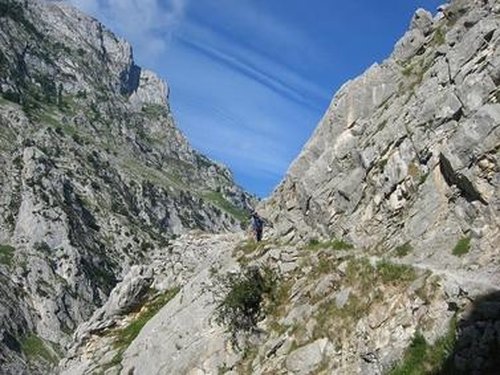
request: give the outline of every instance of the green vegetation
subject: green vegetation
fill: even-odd
[[[351,248],[355,247],[351,244],[343,240],[336,239],[328,240],[330,241],[321,242],[316,239],[311,239],[306,246],[305,249],[314,251],[322,249],[343,250],[353,249]]]
[[[383,158],[378,161],[377,165],[381,171],[382,170],[383,170],[387,164],[388,160],[388,158]]]
[[[420,333],[416,333],[400,364],[390,371],[387,375],[415,375],[440,373],[444,368],[446,360],[451,353],[456,340],[456,318],[453,318],[450,322],[448,333],[436,341],[433,345],[429,345],[425,339]]]
[[[267,303],[265,307],[265,315],[274,318],[278,318],[283,316],[285,308],[289,300],[291,289],[295,281],[291,280],[281,281],[279,284],[275,278],[270,281],[272,281],[272,287],[268,296]]]
[[[244,209],[237,207],[227,200],[224,197],[220,192],[213,191],[205,193],[203,197],[207,200],[232,216],[237,220],[242,223],[248,223],[248,214]]]
[[[168,113],[167,109],[164,105],[154,104],[144,104],[142,108],[142,112],[147,116],[151,118],[155,119],[159,117],[164,116]]]
[[[444,31],[440,28],[438,28],[435,32],[433,36],[432,42],[435,46],[439,46],[445,43],[445,35]]]
[[[137,336],[146,323],[164,306],[172,299],[174,298],[179,291],[179,288],[175,288],[157,296],[150,302],[145,305],[134,321],[133,321],[127,326],[118,330],[115,334],[116,339],[114,343],[116,348],[127,348],[130,344]]]
[[[19,104],[21,100],[21,99],[20,95],[16,92],[9,90],[6,91],[1,93],[1,96],[3,100]]]
[[[235,249],[236,252],[241,251],[246,255],[252,254],[253,253],[260,248],[262,244],[266,243],[266,241],[257,242],[256,240],[252,239],[251,240],[247,240],[240,243],[239,243]]]
[[[407,77],[411,75],[412,75],[413,71],[413,66],[411,65],[406,66],[402,71],[402,74]]]
[[[414,94],[415,88],[422,83],[424,75],[433,64],[433,59],[428,59],[426,60],[425,56],[416,57],[402,67],[401,74],[406,78],[399,88],[400,90],[406,93],[410,93]],[[410,95],[408,99],[409,100],[412,95]]]
[[[316,320],[317,324],[314,326],[313,333],[314,338],[328,337],[333,342],[339,344],[343,335],[347,335],[352,332],[357,321],[366,314],[370,306],[369,301],[354,294],[352,294],[345,305],[341,307],[338,307],[335,300],[329,300],[320,304],[316,316]]]
[[[464,237],[459,240],[455,246],[452,251],[453,255],[457,256],[461,256],[469,252],[470,248],[470,244],[471,238],[469,237]]]
[[[157,314],[160,309],[176,296],[180,289],[178,288],[174,288],[156,296],[142,307],[133,321],[125,327],[115,330],[110,334],[115,337],[114,344],[114,348],[118,350],[117,354],[113,358],[110,363],[106,364],[105,368],[109,368],[121,363],[123,354],[128,347],[137,336],[148,321]]]
[[[31,361],[42,359],[50,363],[56,364],[58,360],[56,356],[46,345],[43,340],[36,335],[32,333],[22,340],[21,345],[22,350],[26,357]]]
[[[416,272],[411,266],[395,264],[385,260],[378,262],[374,268],[367,259],[352,259],[349,263],[346,272],[346,281],[347,285],[354,286],[361,291],[371,289],[378,284],[391,284],[395,285],[402,284],[408,284],[415,280],[416,276]]]
[[[424,173],[426,174],[422,174],[419,179],[419,185],[423,185],[421,184],[425,183],[426,180],[429,175],[429,173]]]
[[[405,282],[409,282],[413,281],[416,277],[416,273],[414,269],[407,265],[401,265],[395,264],[384,260],[377,262],[376,269],[378,275],[384,283]]]
[[[342,305],[335,299],[313,294],[309,296],[311,303],[317,304],[318,309],[314,317],[316,324],[313,329],[313,339],[328,337],[335,345],[341,345],[342,340],[352,335],[359,319],[367,315],[374,306],[385,305],[383,295],[389,290],[396,292],[405,288],[414,281],[417,275],[415,270],[409,266],[394,264],[387,261],[381,261],[373,266],[368,259],[362,259],[351,258],[348,262],[344,272],[342,285],[349,289],[347,300]],[[338,269],[339,260],[324,257],[324,251],[320,256],[319,263],[308,275],[312,275],[313,280],[317,280],[320,273],[316,270],[324,269],[326,274]],[[303,345],[310,341],[309,335],[305,334],[293,334],[299,340],[298,345]]]
[[[12,246],[6,245],[0,245],[0,264],[3,264],[9,266],[11,265],[15,250]]]
[[[186,189],[187,187],[179,177],[167,171],[158,169],[148,166],[136,159],[131,158],[127,158],[120,161],[120,167],[129,172],[136,180],[161,186],[162,187],[173,187],[181,189]]]
[[[403,257],[407,255],[413,251],[413,248],[409,242],[407,242],[402,245],[398,246],[395,248],[395,252],[397,257]]]
[[[220,324],[225,325],[228,332],[231,334],[233,343],[236,347],[236,338],[238,333],[251,333],[255,331],[257,324],[265,316],[265,311],[263,308],[265,297],[271,298],[275,294],[277,283],[277,279],[274,273],[269,268],[259,269],[256,267],[250,267],[238,273],[230,273],[221,277],[217,280],[218,286],[218,300],[216,308],[216,321]]]

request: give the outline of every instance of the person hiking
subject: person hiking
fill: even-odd
[[[255,236],[256,241],[259,242],[262,240],[263,229],[264,225],[264,220],[260,217],[256,211],[252,211],[251,216],[251,223],[253,232]]]

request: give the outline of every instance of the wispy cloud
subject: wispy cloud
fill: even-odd
[[[323,62],[322,52],[304,32],[284,22],[276,15],[264,12],[251,0],[66,0],[96,17],[130,41],[133,45],[138,62],[155,70],[165,77],[172,89],[171,103],[178,125],[197,149],[230,166],[239,181],[254,192],[264,196],[277,184],[289,164],[299,151],[314,126],[331,94],[328,89],[318,84],[308,76],[312,65]]]
[[[188,0],[168,0],[164,1],[158,0],[66,0],[70,3],[99,19],[115,31],[129,39],[133,45],[137,55],[141,61],[149,61],[159,57],[166,49],[171,40],[173,30],[179,25],[183,18]]]
[[[236,71],[252,79],[284,96],[300,105],[310,106],[317,109],[318,100],[327,100],[330,95],[325,89],[297,74],[287,66],[263,55],[250,48],[225,40],[223,36],[203,27],[191,25],[188,32],[178,36],[179,40],[187,47],[205,55],[216,62]]]

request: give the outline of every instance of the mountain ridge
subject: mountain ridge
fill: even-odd
[[[175,125],[168,103],[168,86],[154,74],[135,65],[131,45],[113,34],[96,20],[62,2],[2,0],[0,4],[0,130],[1,163],[0,230],[1,260],[0,269],[2,300],[10,301],[0,309],[1,320],[0,363],[7,373],[48,372],[78,325],[91,317],[94,311],[105,302],[114,287],[135,265],[145,263],[155,249],[166,246],[175,237],[190,230],[199,229],[214,232],[238,230],[246,219],[246,207],[254,205],[255,199],[235,184],[228,169],[195,151]],[[30,352],[33,346],[41,348],[42,356]]]
[[[273,194],[256,208],[272,223],[262,243],[256,243],[240,230],[247,207],[256,203],[231,182],[229,172],[194,152],[176,129],[170,110],[157,101],[168,89],[132,62],[129,47],[77,11],[63,22],[73,25],[73,16],[90,23],[90,47],[83,53],[42,38],[29,17],[47,11],[45,28],[59,14],[58,5],[37,1],[23,10],[25,17],[9,14],[0,6],[0,44],[10,41],[10,55],[0,55],[2,99],[0,109],[2,159],[0,207],[0,299],[0,364],[7,373],[120,374],[320,374],[343,373],[371,374],[424,373],[493,373],[498,365],[500,302],[498,295],[499,188],[500,112],[498,89],[500,81],[500,7],[496,1],[453,0],[435,15],[419,9],[389,58],[347,83],[337,92],[318,127]],[[243,309],[248,298],[258,300],[259,317],[251,328],[235,330],[216,322],[225,301],[221,283],[234,291],[230,306]],[[257,275],[270,287],[258,295],[254,287],[238,294],[238,284],[224,282],[248,275]],[[60,73],[73,64],[86,73],[89,58],[97,67],[82,80]],[[66,78],[53,86],[41,73]],[[25,50],[25,41],[30,34],[39,44]],[[12,73],[20,57],[26,69]],[[108,67],[109,53],[119,58]],[[62,39],[75,36],[71,30]]]

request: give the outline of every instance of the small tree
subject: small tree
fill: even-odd
[[[225,325],[227,330],[231,335],[233,345],[237,346],[237,337],[239,333],[250,334],[257,331],[257,323],[264,318],[263,304],[265,296],[272,296],[276,283],[276,278],[274,274],[270,269],[266,268],[262,270],[256,267],[251,267],[242,270],[240,273],[230,273],[218,278],[218,298],[216,310],[216,319],[217,323]]]

